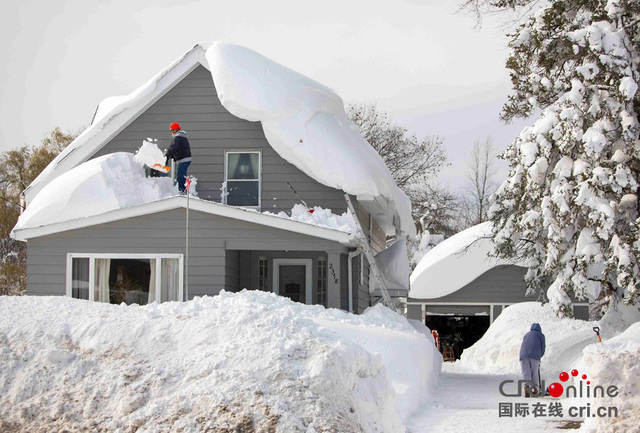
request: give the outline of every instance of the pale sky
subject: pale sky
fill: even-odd
[[[452,166],[443,173],[442,183],[458,184],[473,141],[492,136],[497,147],[503,149],[518,133],[523,124],[504,126],[498,120],[499,111],[510,90],[509,74],[504,67],[507,52],[505,32],[491,19],[486,19],[481,30],[474,29],[474,20],[465,14],[454,14],[460,1],[444,0],[328,0],[313,3],[297,0],[172,1],[166,0],[0,0],[4,16],[1,32],[0,54],[4,64],[0,71],[2,90],[1,107],[0,152],[25,145],[38,145],[46,133],[58,125],[64,130],[77,132],[89,124],[99,102],[107,97],[128,94],[199,42],[220,40],[243,45],[332,88],[346,101],[377,103],[378,107],[418,136],[438,134],[443,137]]]

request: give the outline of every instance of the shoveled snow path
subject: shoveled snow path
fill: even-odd
[[[558,428],[570,421],[565,413],[564,418],[544,417],[535,418],[530,414],[526,417],[498,417],[499,402],[528,403],[530,408],[533,402],[552,402],[550,398],[541,399],[509,398],[501,396],[499,392],[499,383],[506,379],[518,380],[519,377],[512,375],[491,375],[466,372],[456,364],[444,363],[439,386],[431,400],[407,422],[407,433],[437,432],[442,433],[472,432],[476,433],[489,432],[529,433],[534,432],[567,432]]]

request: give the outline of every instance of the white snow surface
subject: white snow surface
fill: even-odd
[[[439,374],[441,362],[432,341],[413,328],[406,319],[379,305],[358,316],[337,310],[299,304],[270,293],[244,291],[235,294],[222,291],[219,296],[199,298],[183,303],[152,304],[144,307],[97,303],[62,297],[0,297],[0,430],[20,428],[26,431],[62,430],[77,431],[252,431],[327,431],[402,432],[408,415],[428,398]]]
[[[327,209],[316,206],[310,209],[301,204],[295,204],[289,214],[285,212],[280,212],[276,214],[269,212],[263,212],[264,214],[277,216],[283,218],[318,226],[335,229],[341,231],[349,233],[356,233],[356,228],[355,221],[350,213],[346,212],[340,215],[332,213],[331,209]]]
[[[493,244],[490,238],[492,227],[490,222],[485,222],[467,229],[441,242],[425,254],[413,271],[410,278],[410,291],[409,296],[413,298],[426,299],[440,298],[458,290],[492,268],[501,265],[518,263],[492,258],[488,256],[493,250]]]
[[[147,138],[149,139],[143,141],[143,144],[134,155],[134,160],[142,165],[147,165],[148,167],[152,167],[156,164],[165,165],[166,159],[162,151],[158,148],[157,141],[151,138]]]
[[[143,166],[135,160],[134,154],[118,152],[93,159],[79,165],[48,183],[30,204],[19,218],[14,230],[37,227],[100,214],[117,209],[129,207],[177,195],[178,191],[170,177],[146,178]]]
[[[640,382],[638,378],[640,374],[640,323],[635,323],[622,333],[610,339],[605,339],[602,344],[593,344],[585,348],[582,359],[578,365],[578,370],[586,373],[592,382],[592,386],[599,385],[604,386],[605,390],[608,386],[617,386],[620,394],[614,398],[607,396],[589,399],[590,407],[617,407],[619,411],[619,416],[614,418],[604,417],[586,418],[581,432],[603,432],[604,433],[616,432],[623,433],[640,431]]]
[[[361,135],[358,127],[348,120],[342,99],[327,87],[265,57],[245,47],[227,43],[215,42],[205,52],[221,104],[234,115],[247,120],[261,122],[267,139],[279,155],[322,184],[356,195],[381,196],[391,203],[390,209],[398,211],[403,232],[415,237],[415,228],[411,214],[411,205],[409,199],[397,186],[389,170],[380,156]]]
[[[579,363],[584,349],[598,342],[593,326],[601,327],[600,334],[605,341],[611,339],[625,330],[632,324],[640,320],[640,312],[629,307],[620,306],[617,312],[612,310],[599,321],[586,321],[567,318],[558,318],[550,304],[542,305],[538,302],[526,302],[508,306],[497,318],[480,340],[470,347],[463,351],[459,364],[470,371],[487,374],[520,374],[519,352],[523,337],[530,329],[532,323],[539,323],[546,340],[546,352],[541,361],[541,371],[543,379],[548,378],[557,379],[559,373],[576,367]]]
[[[546,352],[541,361],[541,371],[543,378],[555,376],[568,368],[572,368],[581,355],[583,348],[597,341],[596,335],[592,329],[598,323],[566,318],[560,319],[552,310],[549,304],[543,306],[538,302],[526,302],[508,306],[497,318],[480,340],[470,347],[463,351],[459,362],[465,368],[471,371],[488,374],[520,374],[519,352],[523,337],[530,329],[532,323],[539,323],[546,338]]]

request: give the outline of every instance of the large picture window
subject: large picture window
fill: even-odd
[[[261,197],[261,153],[258,151],[245,151],[241,152],[226,152],[225,157],[225,171],[226,193],[224,196],[224,204],[235,206],[254,207],[259,208]]]
[[[67,295],[79,299],[118,304],[135,304],[144,305],[154,302],[183,301],[183,256],[175,254],[135,254],[131,255],[113,254],[69,254],[67,258]]]

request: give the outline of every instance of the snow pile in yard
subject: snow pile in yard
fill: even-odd
[[[407,414],[428,398],[440,365],[429,364],[434,358],[434,345],[403,318],[380,305],[359,316],[295,303],[270,293],[244,291],[238,294],[222,292],[219,296],[201,298],[185,303],[152,304],[144,307],[95,303],[62,297],[0,297],[0,430],[137,431],[329,431],[402,432]]]
[[[276,214],[269,212],[262,212],[268,215],[274,215],[279,217],[322,227],[335,229],[349,233],[356,233],[356,225],[350,213],[346,212],[341,215],[334,214],[331,210],[316,206],[310,209],[301,204],[295,204],[291,210],[290,215],[285,212],[280,212]]]
[[[440,298],[458,290],[489,270],[499,265],[515,263],[488,257],[493,250],[493,244],[491,240],[491,223],[485,222],[465,230],[443,241],[427,252],[411,274],[410,281],[411,288],[409,296],[413,298],[426,299]]]
[[[215,42],[207,49],[206,56],[220,100],[224,107],[236,116],[251,121],[261,121],[267,140],[279,155],[322,184],[345,191],[353,195],[382,196],[391,203],[390,209],[397,209],[403,230],[410,235],[415,234],[409,199],[397,186],[389,170],[380,156],[362,137],[357,126],[347,119],[342,99],[330,89],[247,48],[231,44]]]
[[[566,318],[558,318],[549,304],[543,305],[537,302],[526,302],[508,306],[498,317],[479,341],[462,352],[460,366],[475,372],[491,374],[520,374],[519,352],[523,337],[530,329],[531,324],[535,322],[539,323],[546,338],[546,352],[541,361],[542,379],[557,378],[559,373],[576,367],[585,347],[598,342],[593,326],[599,326],[601,335],[604,340],[610,339],[624,331],[632,324],[640,321],[640,313],[636,307],[617,306],[617,310],[610,309],[598,323]]]
[[[31,203],[20,217],[14,230],[36,227],[100,214],[117,209],[129,207],[179,194],[170,177],[146,178],[142,165],[135,161],[134,154],[119,152],[90,160],[76,167],[47,184]]]
[[[552,376],[556,378],[560,372],[572,367],[580,357],[584,347],[597,341],[596,336],[592,329],[598,323],[565,318],[558,318],[552,310],[549,304],[543,305],[537,302],[526,302],[508,306],[497,318],[481,339],[472,346],[464,350],[461,356],[460,364],[465,368],[475,372],[491,374],[520,374],[519,352],[523,337],[530,329],[532,323],[536,322],[540,324],[546,339],[546,352],[541,361],[541,370],[543,379]]]
[[[610,386],[618,386],[619,395],[610,398],[605,394],[604,399],[599,396],[588,401],[592,408],[607,407],[617,407],[619,412],[618,417],[596,417],[586,418],[581,431],[606,433],[613,432],[627,432],[638,431],[640,423],[640,362],[640,323],[635,323],[623,333],[600,344],[593,344],[584,349],[584,354],[578,366],[578,371],[586,373],[593,387],[599,385],[606,389]]]

